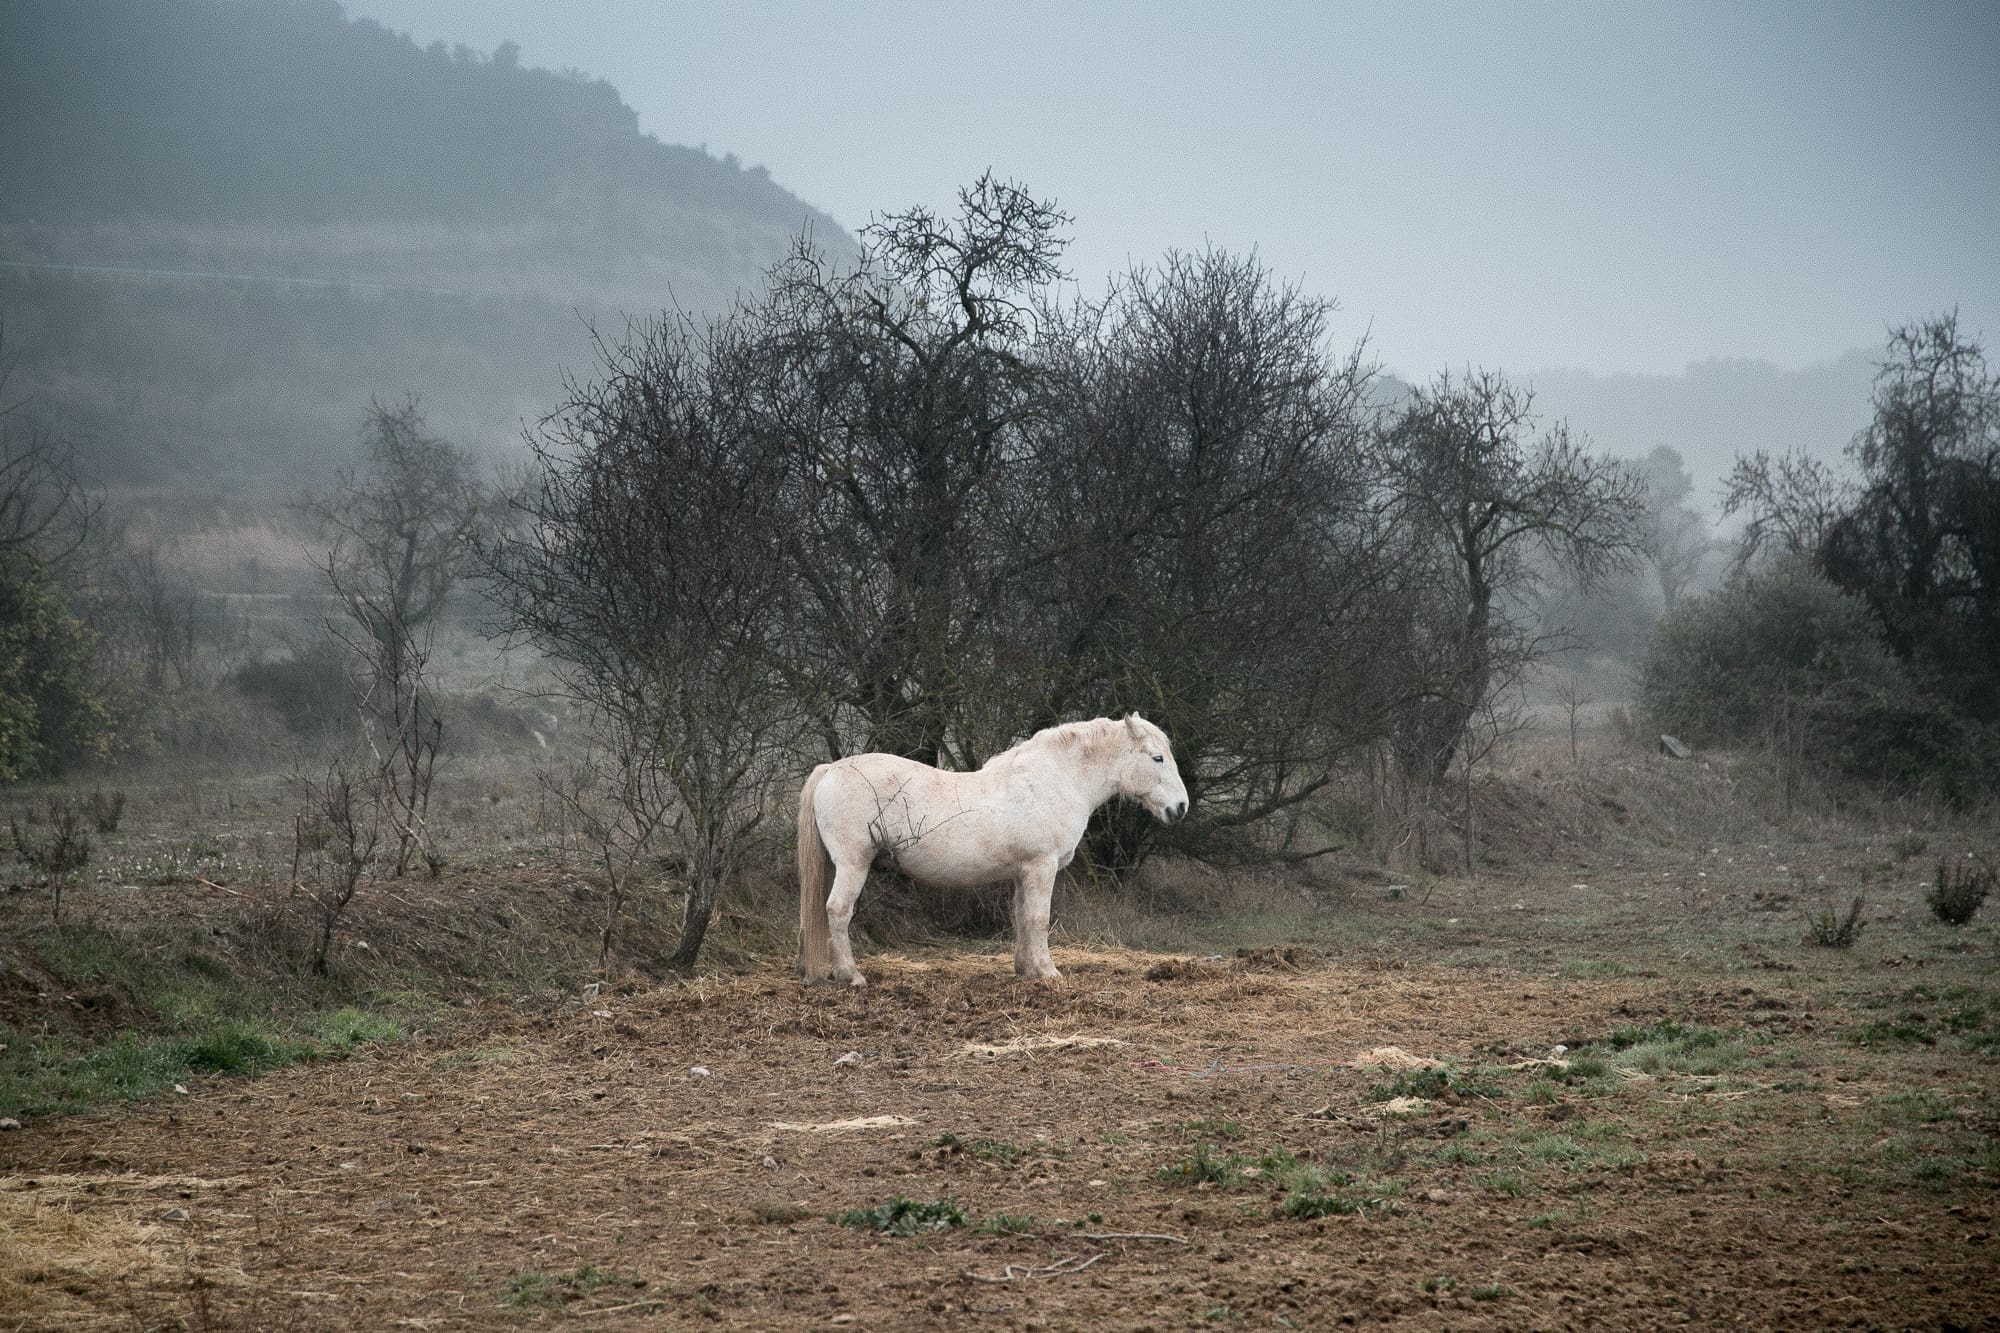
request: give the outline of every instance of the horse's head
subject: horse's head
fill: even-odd
[[[1168,738],[1160,728],[1132,712],[1123,721],[1124,738],[1128,743],[1118,769],[1119,793],[1141,803],[1162,822],[1170,823],[1185,817],[1189,804],[1189,797],[1177,767]]]

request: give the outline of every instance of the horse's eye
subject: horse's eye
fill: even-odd
[[[1164,763],[1164,756],[1158,754],[1152,756],[1154,763]]]

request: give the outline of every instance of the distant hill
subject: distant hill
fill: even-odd
[[[1762,449],[1777,455],[1797,448],[1828,462],[1840,463],[1842,451],[1871,418],[1870,392],[1881,351],[1858,350],[1790,372],[1764,361],[1718,358],[1690,364],[1680,375],[1600,374],[1574,370],[1550,370],[1516,377],[1536,388],[1536,410],[1587,433],[1600,450],[1623,457],[1642,457],[1664,444],[1680,452],[1696,482],[1696,499],[1714,511],[1720,484],[1738,457]]]
[[[414,42],[320,0],[8,0],[0,11],[0,309],[17,383],[76,430],[105,480],[136,487],[287,485],[350,452],[368,397],[417,392],[430,404],[433,426],[474,446],[509,447],[521,423],[553,407],[563,369],[589,370],[588,321],[610,329],[669,305],[715,312],[751,288],[804,226],[836,254],[853,246],[832,221],[773,182],[763,170],[640,134],[634,113],[604,80],[520,67],[509,45],[490,56]]]

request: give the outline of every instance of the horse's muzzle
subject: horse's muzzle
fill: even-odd
[[[1163,815],[1164,821],[1170,824],[1179,821],[1185,817],[1189,804],[1184,800],[1183,801],[1163,806]]]

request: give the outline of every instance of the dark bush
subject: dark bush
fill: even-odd
[[[1991,730],[1964,716],[1920,684],[1909,668],[1890,653],[1878,623],[1860,599],[1840,591],[1801,560],[1789,560],[1763,573],[1739,577],[1717,594],[1685,600],[1663,618],[1639,667],[1639,701],[1654,730],[1669,732],[1695,744],[1774,745],[1847,778],[1931,791],[1957,803],[1992,789],[2000,772],[2000,746]]]
[[[230,679],[238,692],[271,705],[292,733],[306,737],[326,732],[353,717],[353,705],[343,660],[332,645],[318,645],[295,650],[291,657],[243,666]]]

